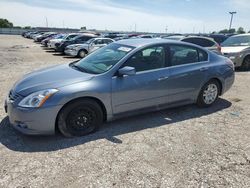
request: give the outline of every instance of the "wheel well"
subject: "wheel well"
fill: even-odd
[[[70,101],[63,105],[63,106],[59,111],[57,114],[55,125],[55,131],[58,132],[58,127],[57,123],[58,121],[58,117],[60,113],[65,107],[74,102],[82,100],[86,100],[86,99],[95,101],[95,103],[96,101],[98,105],[99,104],[103,112],[103,119],[104,117],[103,121],[106,121],[107,119],[107,112],[105,106],[102,101],[94,97],[79,97],[81,98],[77,98]]]
[[[208,81],[214,80],[217,81],[220,87],[219,96],[222,94],[223,89],[222,82],[217,78],[213,78]]]
[[[248,58],[250,58],[250,54],[249,54],[245,56],[243,60],[243,62]]]
[[[80,49],[78,53],[81,51],[85,51],[87,55],[88,53],[89,52],[85,49]]]

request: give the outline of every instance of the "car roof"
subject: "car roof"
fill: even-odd
[[[232,37],[245,36],[250,36],[250,33],[245,33],[247,34],[241,34],[230,36]]]
[[[148,39],[140,38],[136,38],[134,39],[129,39],[117,41],[115,43],[123,45],[131,46],[136,47],[140,47],[150,45],[166,43],[174,43],[179,44],[183,43],[184,45],[184,42],[177,41],[166,39],[154,39],[156,38]]]

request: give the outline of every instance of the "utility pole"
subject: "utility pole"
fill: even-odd
[[[46,22],[46,26],[48,29],[48,21],[47,17],[45,17]]]
[[[230,26],[229,24],[229,29],[230,31],[232,27],[232,23],[234,14],[238,13],[235,11],[233,12],[229,12],[230,15],[231,13]]]

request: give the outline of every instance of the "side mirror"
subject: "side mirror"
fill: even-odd
[[[118,70],[119,77],[120,76],[128,75],[126,76],[132,76],[136,74],[136,71],[134,67],[131,67],[127,66],[125,67],[124,67]]]

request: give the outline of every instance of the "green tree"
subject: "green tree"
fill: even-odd
[[[81,30],[87,30],[86,26],[82,26],[84,27],[81,27]]]
[[[220,31],[218,32],[220,33],[228,33],[228,29],[224,29]]]
[[[10,22],[6,19],[0,18],[0,28],[9,28],[13,27],[13,23]]]
[[[24,29],[31,29],[31,26],[25,26]]]
[[[229,30],[228,29],[228,33],[235,33],[237,31],[233,28]]]
[[[242,34],[247,33],[245,32],[243,27],[239,27],[237,31],[238,34]]]

